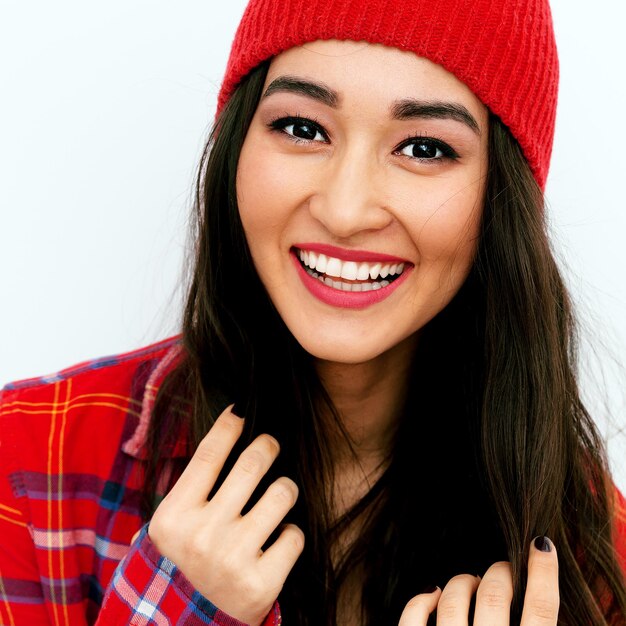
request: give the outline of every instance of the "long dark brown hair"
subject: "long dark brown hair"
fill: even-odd
[[[238,213],[235,182],[239,153],[262,92],[268,64],[264,63],[243,81],[218,119],[202,156],[196,188],[195,254],[183,322],[184,361],[166,379],[159,393],[149,433],[144,499],[147,518],[154,508],[157,479],[163,473],[162,445],[188,431],[190,455],[225,406],[232,401],[246,419],[244,435],[230,462],[258,433],[267,432],[279,439],[283,451],[258,492],[279,475],[291,476],[301,488],[297,505],[288,517],[305,531],[306,546],[279,597],[285,625],[332,626],[336,620],[337,593],[351,571],[363,573],[362,624],[396,624],[407,601],[430,585],[442,586],[457,573],[482,574],[494,561],[511,561],[515,590],[511,619],[520,621],[530,539],[548,534],[557,545],[560,569],[560,622],[571,626],[625,623],[626,592],[613,541],[613,490],[601,438],[579,397],[576,378],[576,331],[569,300],[547,239],[542,195],[514,138],[498,119],[491,116],[488,183],[479,246],[472,272],[453,301],[422,330],[412,366],[408,397],[383,474],[362,499],[338,521],[331,515],[332,458],[329,451],[340,420],[315,370],[312,357],[296,342],[270,301],[253,266]],[[357,537],[339,561],[330,559],[337,537],[357,520],[361,526]],[[184,459],[174,471],[173,481],[184,465]]]

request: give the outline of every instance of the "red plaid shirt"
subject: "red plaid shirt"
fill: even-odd
[[[22,626],[99,624],[167,625],[176,624],[194,625],[245,626],[223,612],[200,594],[171,561],[159,554],[144,528],[131,546],[131,537],[143,526],[140,514],[141,463],[145,453],[143,446],[156,391],[165,374],[174,366],[180,350],[177,339],[171,339],[138,351],[82,364],[52,376],[9,384],[0,394],[0,624]],[[280,626],[281,620],[277,603],[263,626]],[[183,440],[172,450],[164,451],[167,459],[186,455]]]
[[[223,613],[193,587],[181,572],[152,545],[145,527],[132,545],[131,538],[142,525],[140,514],[141,463],[145,456],[144,442],[155,396],[162,379],[176,363],[180,352],[178,339],[171,339],[135,352],[85,363],[48,377],[10,384],[0,394],[0,624],[14,626],[64,625],[167,624],[242,626],[241,622]],[[616,537],[623,568],[626,572],[626,503],[617,491]],[[179,441],[173,449],[164,451],[165,458],[185,456],[185,441]],[[263,626],[279,626],[282,621],[277,603]]]

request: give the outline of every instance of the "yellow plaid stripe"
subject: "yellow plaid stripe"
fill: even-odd
[[[58,401],[52,402],[29,402],[18,399],[10,402],[6,402],[2,404],[2,410],[0,414],[7,412],[11,409],[18,407],[32,407],[43,408],[50,410],[55,406],[62,406],[69,403],[72,404],[80,400],[107,399],[120,400],[137,406],[141,406],[141,401],[128,396],[111,393],[94,393],[90,394],[81,394],[72,398],[68,398],[60,404]]]

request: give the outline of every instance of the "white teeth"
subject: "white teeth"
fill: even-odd
[[[365,280],[369,279],[369,264],[367,263],[361,263],[358,268],[357,275],[356,279],[361,280]]]
[[[341,276],[342,264],[341,260],[332,257],[328,259],[328,260],[325,272],[327,275],[339,278]]]
[[[333,287],[333,282],[331,278],[327,276],[324,278],[324,282],[327,286],[332,287]]]
[[[380,263],[377,263],[371,266],[370,265],[370,269],[369,274],[371,279],[373,280],[377,279],[382,266]]]
[[[331,286],[341,281],[326,281],[327,276],[337,279],[342,278],[348,280],[373,281],[399,275],[404,271],[405,263],[383,264],[379,262],[374,263],[349,261],[343,261],[337,258],[331,257],[311,251],[303,250],[298,250],[298,255],[303,265],[319,273],[327,275],[321,281]],[[381,286],[387,286],[391,281],[383,280],[372,284],[377,285],[369,288],[357,289],[357,291],[366,291],[372,288],[377,290]],[[343,282],[342,290],[347,290]]]
[[[372,290],[376,290],[381,289],[381,284],[377,282],[373,282],[375,283],[372,283]]]
[[[320,254],[317,260],[317,262],[315,268],[318,272],[323,273],[327,272],[326,271],[327,263],[327,258],[324,254]]]
[[[358,283],[356,283],[352,285],[352,291],[355,292],[361,292],[362,290],[362,284]]]
[[[363,283],[362,286],[362,291],[364,292],[373,290],[372,289],[372,283]]]
[[[349,261],[348,262],[344,262],[342,267],[340,277],[350,280],[357,280],[357,263]]]

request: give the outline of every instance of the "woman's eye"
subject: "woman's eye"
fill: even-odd
[[[447,145],[437,140],[431,139],[424,138],[420,139],[413,139],[404,143],[401,147],[396,150],[396,154],[401,154],[413,158],[423,160],[439,160],[447,158],[457,158],[456,153]]]
[[[310,120],[302,118],[282,118],[271,122],[270,127],[275,130],[281,131],[297,140],[308,141],[327,142],[327,137],[318,124],[315,123]]]

